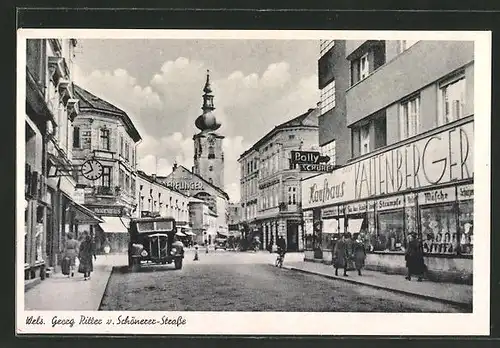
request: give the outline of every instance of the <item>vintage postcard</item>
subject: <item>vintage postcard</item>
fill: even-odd
[[[18,334],[55,333],[65,334],[360,335],[489,335],[490,203],[491,32],[373,31],[318,31],[74,30],[18,30],[17,166],[16,323]]]

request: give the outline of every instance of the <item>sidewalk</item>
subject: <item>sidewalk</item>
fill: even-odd
[[[461,284],[431,282],[426,280],[418,283],[416,278],[411,281],[406,280],[403,276],[387,274],[381,272],[362,270],[362,276],[360,276],[354,271],[348,272],[349,277],[335,276],[333,267],[322,263],[304,262],[286,262],[282,267],[287,269],[334,279],[363,285],[394,292],[438,301],[472,309],[472,286]],[[339,274],[342,274],[342,270],[339,270]]]
[[[94,263],[94,270],[91,275],[91,279],[87,281],[83,281],[83,275],[77,272],[73,278],[69,278],[60,273],[54,274],[44,280],[39,284],[31,288],[24,293],[25,299],[25,310],[51,310],[55,311],[72,310],[85,310],[94,311],[98,310],[102,298],[108,282],[113,266],[127,265],[127,255],[99,255]]]

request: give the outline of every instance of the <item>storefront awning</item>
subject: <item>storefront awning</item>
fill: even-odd
[[[179,231],[175,233],[177,234],[176,235],[181,237],[185,237],[187,235]]]
[[[103,215],[102,219],[105,222],[99,224],[105,233],[128,233],[127,229],[122,222],[120,218],[121,217],[104,217]]]
[[[99,217],[94,212],[80,204],[77,203],[73,201],[71,203],[71,207],[75,213],[75,219],[78,223],[85,224],[93,224],[104,223],[104,220]]]

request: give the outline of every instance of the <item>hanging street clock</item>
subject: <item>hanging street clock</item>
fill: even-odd
[[[102,176],[103,172],[103,167],[101,163],[98,161],[93,159],[87,161],[83,163],[81,171],[82,175],[87,179],[92,180],[96,180],[100,178]]]

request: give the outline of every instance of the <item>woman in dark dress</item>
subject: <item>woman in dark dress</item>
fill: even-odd
[[[408,274],[405,278],[410,281],[412,275],[418,275],[418,281],[421,281],[425,271],[424,255],[422,243],[417,239],[415,233],[410,233],[409,238],[408,247],[405,254],[406,266],[408,269]]]
[[[93,258],[96,258],[95,252],[91,238],[88,232],[84,232],[83,240],[80,245],[79,252],[79,257],[80,263],[79,268],[79,272],[84,274],[84,280],[90,279],[90,274],[93,270]]]
[[[358,275],[362,276],[361,272],[362,267],[363,268],[365,263],[366,253],[365,247],[360,235],[357,235],[353,246],[353,257],[355,264],[356,270],[358,271]]]

